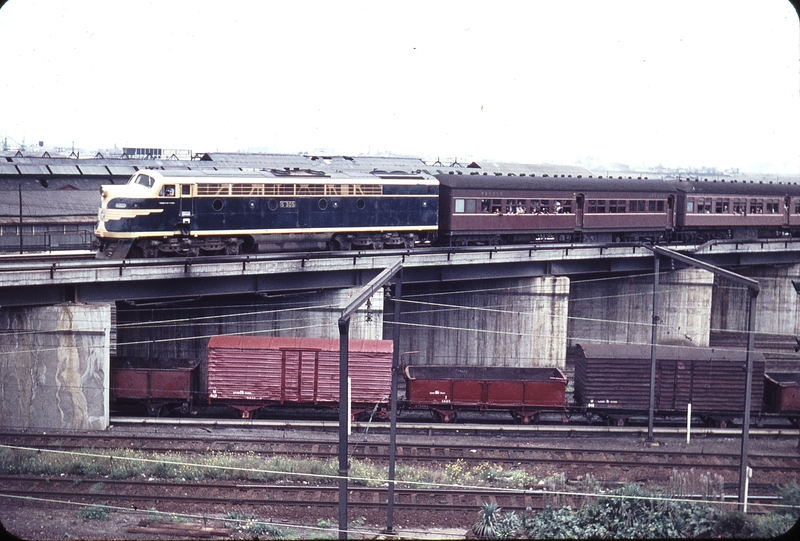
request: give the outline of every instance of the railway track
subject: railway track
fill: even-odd
[[[720,472],[739,470],[740,454],[733,450],[724,451],[716,447],[699,449],[652,447],[619,448],[614,441],[571,443],[551,443],[505,440],[495,443],[441,441],[435,444],[418,441],[396,444],[396,459],[398,464],[435,466],[459,460],[470,466],[486,462],[508,468],[531,468],[545,465],[565,471],[580,469],[614,468],[668,473],[682,469],[695,469]],[[225,453],[235,455],[284,456],[302,459],[333,460],[338,454],[338,441],[329,438],[279,437],[271,439],[236,436],[212,435],[198,436],[135,434],[130,435],[54,433],[44,435],[7,432],[0,434],[0,444],[11,447],[68,451],[83,451],[89,449],[99,453],[117,450],[135,450],[145,453],[179,453],[189,456],[212,453]],[[796,448],[787,446],[779,450],[754,450],[749,453],[749,464],[754,470],[800,477],[800,454]],[[349,455],[357,459],[366,459],[379,463],[388,462],[390,449],[387,441],[355,441],[351,438]]]

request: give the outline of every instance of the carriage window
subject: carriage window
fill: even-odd
[[[779,212],[779,202],[776,200],[768,200],[766,206],[766,212],[770,214],[775,214]]]
[[[560,201],[556,201],[556,213],[560,213],[571,214],[572,212],[572,200],[562,200]]]
[[[625,200],[609,200],[608,213],[624,213],[626,209]]]
[[[795,214],[800,214],[800,198],[794,200],[794,204]]]
[[[697,213],[711,213],[712,198],[697,198]]]
[[[763,200],[759,199],[750,199],[750,203],[749,214],[763,214]]]
[[[730,205],[730,199],[726,198],[722,199],[716,199],[715,212],[718,213],[725,213],[725,214],[729,213]]]
[[[733,201],[733,210],[734,214],[745,214],[746,210],[746,200],[735,198]]]
[[[656,212],[656,202],[657,201],[652,200],[648,201],[648,212]]]
[[[550,200],[531,200],[532,208],[532,213],[537,214],[548,214],[551,212],[550,205]]]
[[[454,212],[459,213],[463,213],[465,210],[465,200],[463,199],[455,199],[455,201]]]
[[[606,200],[589,200],[587,206],[587,213],[606,213]]]
[[[665,201],[657,201],[657,203],[656,208],[657,212],[664,212],[665,207],[664,202]]]
[[[687,200],[686,205],[686,212],[689,213],[693,213],[694,211],[694,199],[691,198]]]
[[[491,202],[491,209],[490,209],[492,213],[498,214],[502,213],[502,204],[500,199],[492,199]]]

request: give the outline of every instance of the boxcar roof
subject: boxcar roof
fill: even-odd
[[[746,349],[699,347],[691,346],[657,345],[657,358],[661,360],[714,361],[744,361],[746,357]],[[640,344],[576,344],[585,359],[649,359],[651,355],[651,346]],[[754,361],[764,361],[764,355],[759,352],[754,352]]]
[[[316,338],[244,336],[228,335],[220,335],[209,338],[208,348],[222,348],[252,350],[314,350],[339,352],[339,339]],[[391,353],[393,349],[393,342],[382,340],[349,340],[348,350],[361,353]]]

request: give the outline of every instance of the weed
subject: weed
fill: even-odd
[[[105,502],[102,504],[79,509],[78,515],[85,520],[109,521],[111,517],[111,510],[108,508],[109,502]]]

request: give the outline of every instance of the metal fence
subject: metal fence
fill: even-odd
[[[72,250],[91,250],[94,236],[91,231],[83,230],[70,232],[37,232],[33,233],[23,232],[21,245],[19,234],[6,234],[0,235],[0,253],[41,252],[48,252]]]

